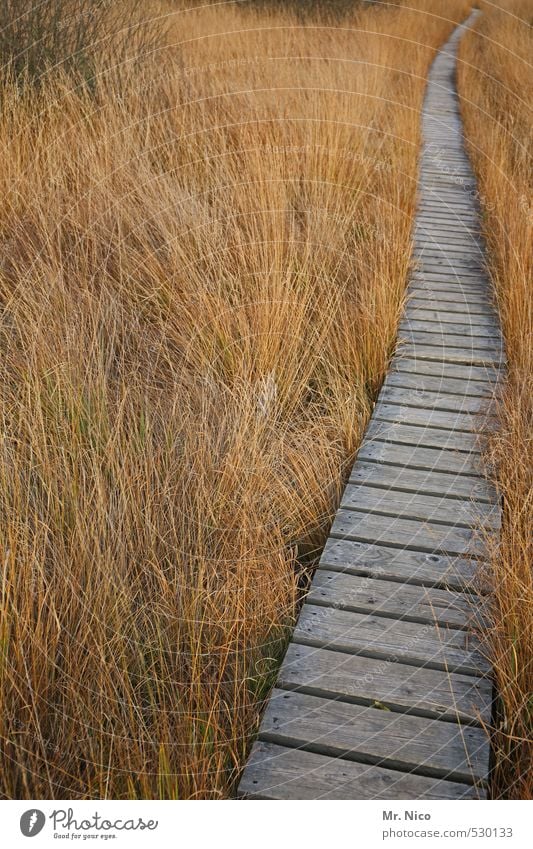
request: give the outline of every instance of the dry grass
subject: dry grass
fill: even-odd
[[[475,31],[466,36],[461,47],[459,81],[468,138],[479,182],[491,273],[504,329],[509,367],[509,380],[501,410],[501,431],[492,444],[492,455],[504,508],[504,527],[499,550],[494,552],[491,565],[492,603],[491,628],[488,637],[499,695],[499,724],[492,739],[496,758],[493,791],[495,797],[533,798],[533,477],[533,321],[531,243],[532,231],[531,178],[533,171],[532,127],[533,77],[530,63],[533,49],[531,4],[525,0],[501,0],[497,3],[482,3],[483,15]]]
[[[338,27],[318,21],[302,27],[288,12],[238,10],[234,5],[177,13],[168,19],[168,48],[135,64],[118,97],[114,74],[102,74],[93,93],[57,70],[37,88],[4,78],[0,106],[0,345],[2,628],[0,737],[2,741],[1,793],[8,797],[220,797],[231,793],[312,557],[321,545],[391,348],[408,269],[423,83],[434,50],[469,9],[464,0],[410,0],[410,8],[360,9]]]

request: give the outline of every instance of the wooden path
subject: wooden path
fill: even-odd
[[[465,152],[455,84],[456,52],[462,29],[470,24],[476,12],[451,37],[431,67],[423,112],[423,145],[415,239],[416,268],[411,277],[408,302],[401,324],[397,351],[384,384],[272,694],[239,789],[240,796],[264,799],[471,799],[486,796],[490,748],[481,724],[491,720],[492,689],[488,667],[472,630],[476,616],[482,615],[483,601],[472,589],[472,577],[483,560],[486,534],[498,532],[500,512],[495,493],[483,477],[480,466],[480,435],[490,427],[491,402],[504,356],[498,320],[492,309],[483,263],[474,178]]]

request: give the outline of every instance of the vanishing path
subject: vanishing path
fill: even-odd
[[[480,723],[490,721],[492,688],[486,663],[471,629],[482,606],[470,583],[485,551],[483,533],[497,533],[501,516],[495,493],[481,475],[479,435],[490,426],[490,406],[503,356],[499,322],[491,307],[480,236],[474,178],[465,152],[455,79],[456,52],[463,28],[472,22],[475,12],[451,37],[431,67],[423,112],[423,145],[415,242],[416,269],[411,279],[398,348],[379,398],[263,719],[259,735],[240,784],[240,795],[265,799],[468,799],[485,797],[489,765],[489,744]]]

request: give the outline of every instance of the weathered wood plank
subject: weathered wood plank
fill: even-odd
[[[315,747],[338,757],[343,756],[405,771],[418,770],[430,775],[472,783],[485,778],[488,738],[482,729],[468,726],[461,730],[452,723],[367,708],[359,705],[325,699],[300,693],[274,690],[263,721],[261,739],[292,747],[305,746],[310,740]]]
[[[416,270],[412,272],[411,281],[413,286],[423,286],[431,288],[437,291],[442,291],[462,293],[483,294],[487,289],[487,285],[481,276],[461,273],[453,271],[451,272],[442,271]],[[490,296],[492,292],[487,293]]]
[[[465,258],[460,259],[455,256],[453,260],[444,256],[434,255],[425,256],[416,258],[417,262],[418,268],[422,273],[433,273],[440,272],[448,275],[452,274],[457,280],[468,275],[473,279],[483,279],[484,273],[484,269],[478,262],[469,260]]]
[[[483,791],[467,784],[424,777],[326,756],[258,741],[254,746],[245,772],[239,787],[239,795],[252,799],[297,800],[402,799],[474,799],[483,797]]]
[[[433,553],[405,550],[367,542],[330,538],[326,543],[320,562],[320,568],[340,571],[404,583],[420,584],[460,590],[472,589],[481,585],[477,577],[483,565],[469,559]]]
[[[403,388],[415,391],[425,391],[486,398],[493,398],[496,388],[493,382],[459,378],[411,373],[402,370],[390,372],[385,381],[386,386]],[[470,422],[464,429],[473,430],[472,415],[464,420]],[[454,419],[454,414],[450,414],[447,418],[451,423]],[[476,427],[479,428],[479,421]]]
[[[293,637],[293,642],[324,648],[334,648],[340,651],[400,661],[407,664],[477,676],[489,670],[489,664],[480,649],[479,641],[465,631],[434,625],[420,627],[420,623],[363,613],[357,613],[332,607],[312,604],[304,604]]]
[[[408,301],[409,316],[424,318],[434,321],[445,321],[458,322],[457,314],[458,313],[464,318],[468,314],[468,320],[475,324],[476,319],[473,317],[477,315],[477,322],[482,325],[487,325],[499,327],[495,322],[495,316],[492,316],[489,312],[487,303],[476,305],[469,305],[466,311],[461,303],[447,302],[445,306],[441,304],[438,309],[429,309],[427,303],[417,297],[412,297]]]
[[[473,396],[464,396],[457,394],[419,390],[414,392],[398,387],[387,385],[380,391],[379,400],[386,403],[420,407],[427,410],[439,410],[460,413],[468,413],[484,415],[494,414],[496,408],[495,403],[488,398]],[[483,427],[482,422],[479,427]]]
[[[379,399],[374,408],[373,418],[381,421],[396,422],[425,427],[439,428],[452,431],[457,430],[471,433],[490,432],[496,430],[496,420],[474,414],[451,412],[397,404],[387,404]],[[414,391],[427,391],[426,387],[421,387],[414,383],[410,388]],[[393,382],[389,382],[387,386],[394,386]]]
[[[420,213],[422,226],[430,227],[449,235],[459,232],[465,238],[470,238],[475,239],[479,232],[476,228],[475,224],[476,220],[475,214],[469,215],[463,215],[458,219],[456,218],[447,211],[434,209],[432,210],[427,209]]]
[[[373,541],[399,547],[461,555],[486,555],[486,545],[483,539],[471,531],[461,527],[449,526],[428,521],[419,521],[396,517],[390,517],[386,521],[378,515],[339,509],[331,529],[331,535],[342,538]]]
[[[469,226],[468,227],[462,226],[458,229],[457,225],[447,224],[444,218],[440,219],[435,216],[431,218],[427,216],[419,221],[414,230],[414,237],[416,244],[420,243],[424,240],[436,241],[440,245],[447,243],[456,246],[466,246],[481,250],[483,249],[482,237],[480,232]]]
[[[317,572],[307,598],[309,602],[318,605],[328,605],[342,610],[365,614],[379,613],[384,616],[425,624],[436,624],[464,630],[468,624],[472,625],[480,614],[477,598],[471,595],[417,585],[403,584],[353,575],[343,572],[329,571],[321,567]]]
[[[444,524],[469,528],[473,525],[498,529],[500,525],[500,511],[496,505],[466,500],[453,499],[422,493],[411,493],[390,489],[376,488],[369,484],[350,483],[346,486],[341,503],[342,508],[425,521],[430,521]]]
[[[468,255],[472,254],[482,258],[484,251],[481,239],[475,239],[469,229],[457,228],[453,233],[449,231],[441,233],[436,221],[431,224],[424,225],[418,224],[414,229],[414,246],[417,251],[422,251],[427,248],[434,248],[440,252],[450,253],[452,257],[456,252],[463,256],[463,251]]]
[[[413,331],[416,332],[436,332],[443,331],[447,334],[453,334],[458,337],[458,341],[467,339],[469,343],[477,344],[476,340],[493,342],[498,347],[501,343],[501,337],[498,331],[487,322],[482,324],[477,323],[473,321],[468,323],[449,322],[445,319],[441,322],[431,319],[421,319],[414,316],[414,310],[412,316],[409,312],[398,326],[401,333]]]
[[[358,459],[409,467],[413,469],[426,469],[430,471],[465,474],[470,476],[480,475],[481,469],[480,458],[476,455],[471,455],[444,449],[430,449],[401,445],[393,445],[376,441],[364,442],[358,453]]]
[[[492,351],[488,348],[482,351],[475,348],[456,348],[448,347],[445,351],[442,345],[431,345],[414,340],[405,340],[400,343],[400,353],[409,358],[426,359],[468,365],[504,365],[505,359],[503,351]]]
[[[412,280],[408,288],[406,303],[409,304],[411,300],[416,298],[420,302],[420,308],[433,310],[438,303],[444,311],[449,303],[463,304],[467,310],[474,306],[477,308],[483,304],[485,309],[485,315],[490,318],[495,318],[496,314],[493,307],[488,301],[487,294],[483,292],[482,284],[479,284],[479,288],[475,288],[475,284],[463,284],[459,282],[430,281],[418,280]],[[463,320],[459,315],[457,321]]]
[[[457,364],[427,361],[418,359],[408,359],[404,357],[396,357],[391,366],[391,372],[401,372],[413,374],[429,375],[446,378],[456,378],[471,381],[480,381],[495,384],[499,381],[500,374],[499,369],[489,365],[479,367],[472,365],[465,366]]]
[[[279,686],[285,689],[302,689],[313,695],[350,700],[369,705],[383,704],[387,707],[418,715],[477,724],[490,718],[492,687],[488,679],[416,667],[397,662],[391,662],[296,644],[290,644],[280,671]]]
[[[471,499],[493,505],[496,501],[494,488],[485,480],[477,476],[462,475],[398,466],[388,466],[380,463],[366,462],[360,460],[354,465],[349,479],[351,483],[362,483],[374,486],[395,489],[400,491],[445,497],[452,499],[452,504],[457,499]]]
[[[416,321],[425,322],[433,329],[432,325],[442,326],[446,332],[459,332],[450,328],[465,325],[465,334],[479,329],[490,331],[490,335],[501,339],[501,332],[495,316],[488,311],[486,304],[473,306],[469,304],[465,307],[461,302],[453,301],[445,303],[439,300],[440,305],[437,310],[434,303],[428,303],[414,293],[408,298],[404,320],[409,323]]]
[[[383,421],[373,418],[365,434],[365,441],[373,440],[388,441],[395,443],[426,448],[443,448],[470,453],[474,452],[479,453],[481,449],[481,438],[478,434],[424,426],[409,425],[403,422],[391,422]]]
[[[503,349],[503,340],[488,339],[479,337],[468,336],[467,334],[457,335],[445,332],[442,326],[435,324],[433,329],[426,332],[407,329],[399,331],[399,339],[419,343],[424,346],[430,346],[471,351],[476,354],[491,354],[495,356],[501,356]]]
[[[481,263],[483,259],[483,252],[481,248],[465,240],[463,244],[458,244],[454,243],[450,240],[444,241],[438,241],[435,234],[430,238],[425,238],[415,237],[413,256],[424,258],[428,256],[441,256],[453,261],[457,257]]]
[[[417,281],[411,284],[407,292],[407,304],[414,298],[422,302],[419,307],[432,310],[438,302],[444,310],[449,303],[462,304],[468,309],[474,304],[474,299],[478,299],[476,306],[484,304],[486,309],[485,316],[494,318],[495,314],[492,307],[488,304],[486,295],[481,295],[481,288],[476,294],[474,289],[464,287],[460,284],[446,283],[434,283]],[[465,321],[459,315],[455,321]]]

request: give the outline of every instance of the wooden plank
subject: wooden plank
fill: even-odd
[[[418,270],[412,272],[407,292],[418,291],[424,293],[431,292],[431,297],[437,298],[440,293],[445,299],[451,293],[455,293],[466,299],[470,296],[474,299],[472,303],[481,301],[488,305],[489,312],[493,311],[492,305],[493,289],[482,276],[442,273]],[[420,294],[416,297],[427,299],[428,294]]]
[[[460,163],[455,164],[453,168],[446,170],[422,162],[420,169],[420,178],[423,183],[427,182],[431,185],[462,188],[467,187],[470,189],[475,187],[475,181],[471,169],[466,165],[464,166]]]
[[[359,705],[325,699],[296,692],[274,690],[261,727],[261,739],[291,747],[305,746],[310,740],[314,747],[337,757],[343,757],[404,771],[417,770],[426,774],[470,783],[485,779],[488,740],[485,731],[475,727],[460,729],[452,723],[367,708]]]
[[[451,271],[459,277],[464,273],[469,272],[472,276],[479,275],[479,279],[483,279],[484,268],[478,259],[469,257],[464,255],[460,256],[458,254],[452,257],[449,251],[443,252],[429,249],[422,254],[413,253],[414,258],[419,264],[420,271],[429,272],[439,270],[444,271],[446,270]]]
[[[437,217],[449,222],[455,222],[459,224],[463,222],[468,222],[469,226],[476,227],[479,229],[479,217],[474,207],[471,207],[465,211],[464,209],[459,210],[453,206],[451,208],[449,204],[440,204],[437,199],[426,199],[425,203],[420,205],[418,209],[416,221],[425,216]]]
[[[414,243],[417,250],[421,250],[427,247],[434,247],[441,251],[449,251],[453,254],[464,250],[478,256],[484,253],[482,237],[475,238],[470,228],[458,227],[446,230],[441,225],[445,222],[439,222],[434,220],[429,223],[417,222],[413,231]]]
[[[239,794],[251,799],[276,800],[300,800],[331,799],[338,800],[361,799],[440,799],[475,799],[483,796],[483,791],[466,784],[421,776],[321,755],[296,749],[287,748],[264,742],[258,742],[254,746],[239,788]]]
[[[476,212],[476,208],[472,201],[468,196],[470,191],[467,185],[464,189],[458,184],[444,185],[444,183],[428,180],[427,185],[423,185],[419,193],[420,205],[428,204],[432,205],[443,210],[449,211],[453,214],[464,213],[471,214]]]
[[[475,321],[474,316],[478,316],[478,323],[483,324],[482,318],[485,318],[487,324],[494,326],[494,316],[490,315],[487,302],[483,305],[471,305],[466,314],[462,304],[448,302],[441,308],[432,310],[428,308],[427,304],[424,300],[417,297],[413,297],[408,300],[409,314],[414,317],[427,318],[433,321],[457,321],[457,313],[464,317],[467,313],[470,320]]]
[[[432,164],[422,161],[420,167],[420,177],[423,184],[427,182],[432,185],[433,181],[438,185],[443,185],[454,188],[468,188],[468,190],[475,188],[475,179],[471,169],[466,160],[462,163],[456,163],[453,168],[444,169],[436,163]]]
[[[490,312],[487,303],[471,304],[465,305],[457,301],[443,301],[438,294],[431,304],[413,292],[408,298],[406,305],[406,313],[403,320],[409,323],[416,321],[425,322],[427,326],[435,325],[442,327],[448,332],[459,332],[455,328],[464,326],[464,334],[479,329],[490,331],[489,335],[501,340],[501,332],[495,315]]]
[[[366,462],[359,460],[354,466],[349,479],[351,483],[361,483],[404,491],[445,497],[451,499],[454,504],[456,499],[470,499],[491,504],[495,504],[495,493],[493,488],[485,479],[475,476],[462,475],[398,466],[388,466],[378,463]]]
[[[466,189],[468,193],[475,185],[474,179],[471,171],[468,167],[464,167],[462,163],[457,162],[445,172],[429,165],[422,163],[420,170],[420,176],[421,182],[432,188],[437,188],[442,187],[448,189]]]
[[[475,273],[466,273],[458,269],[454,270],[438,269],[422,269],[418,267],[412,272],[411,279],[415,285],[422,285],[445,289],[449,291],[458,291],[471,292],[475,291],[484,295],[493,291],[483,275]]]
[[[331,530],[331,535],[342,539],[356,539],[390,545],[402,548],[459,555],[486,556],[486,544],[481,536],[468,529],[434,522],[395,517],[391,517],[384,521],[383,517],[370,513],[339,509],[334,520]]]
[[[464,246],[483,251],[483,245],[481,231],[475,229],[467,222],[452,222],[443,218],[425,216],[414,226],[413,235],[415,243],[420,245],[425,241],[435,241],[439,244],[446,243],[456,246]]]
[[[487,302],[487,293],[480,290],[478,294],[473,290],[467,291],[461,286],[454,286],[451,284],[438,285],[427,283],[423,283],[417,284],[411,283],[407,291],[408,299],[415,298],[427,304],[440,303],[445,310],[447,302],[466,304],[464,306],[481,305],[485,306],[487,315],[495,317],[491,307]]]
[[[471,185],[469,180],[463,184],[457,181],[454,182],[452,177],[451,185],[445,186],[440,183],[434,183],[429,179],[422,179],[420,187],[420,192],[421,196],[425,196],[436,197],[439,202],[453,201],[470,207],[474,207],[474,202],[471,196],[471,189],[475,187]]]
[[[447,331],[447,325],[435,323],[427,324],[427,330],[415,330],[408,327],[399,331],[399,338],[417,342],[425,346],[432,345],[444,346],[466,350],[470,349],[483,353],[488,352],[501,353],[505,347],[502,338],[493,337],[493,338],[475,336],[470,331],[460,335]]]
[[[448,238],[453,242],[457,239],[464,240],[477,246],[483,247],[482,234],[481,230],[470,224],[463,223],[459,227],[455,221],[451,221],[444,217],[424,215],[419,217],[413,231],[415,237],[422,236],[432,238],[436,235]]]
[[[473,433],[488,433],[494,431],[497,427],[497,420],[493,418],[481,417],[479,415],[429,409],[422,407],[413,407],[406,404],[387,404],[379,399],[373,411],[373,417],[381,421],[395,422],[418,426],[439,428],[452,431],[456,430]],[[392,382],[387,381],[387,386],[395,386]],[[427,391],[426,387],[417,387],[422,391]],[[410,388],[417,392],[414,384]],[[398,374],[401,380],[401,373]]]
[[[342,698],[362,704],[382,704],[387,707],[408,713],[453,721],[462,721],[474,725],[490,719],[492,685],[487,679],[423,668],[296,644],[290,644],[279,674],[279,686],[285,689],[299,689],[321,697]]]
[[[421,257],[415,257],[419,269],[422,273],[431,272],[452,273],[458,278],[468,275],[479,280],[483,280],[484,272],[483,266],[479,262],[465,258],[454,257],[453,261],[448,257],[437,254],[428,254]]]
[[[497,319],[496,310],[484,286],[476,292],[472,289],[463,287],[460,283],[439,283],[418,281],[411,283],[407,291],[406,305],[413,309],[435,311],[451,312],[447,307],[452,304],[465,307],[465,312],[448,319],[452,322],[465,323],[475,316],[479,319],[483,317],[494,322],[499,330],[499,325]],[[413,305],[412,300],[419,302]]]
[[[385,382],[387,386],[404,388],[416,391],[420,390],[451,394],[489,398],[493,397],[496,389],[494,383],[466,379],[418,374],[410,374],[406,371],[389,372]],[[466,421],[470,422],[465,429],[473,429],[471,416]],[[452,416],[448,419],[452,422]],[[479,422],[476,427],[479,428]]]
[[[432,392],[418,389],[416,393],[402,388],[387,385],[382,388],[378,400],[388,404],[397,404],[422,408],[429,410],[439,410],[460,413],[484,414],[488,415],[495,412],[495,403],[487,398],[447,393]],[[481,422],[480,428],[484,426]]]
[[[442,186],[433,186],[429,185],[421,190],[420,195],[420,202],[422,207],[426,204],[434,202],[438,203],[441,208],[446,209],[450,206],[455,211],[465,211],[470,212],[475,210],[465,194],[460,188],[454,187],[447,188]]]
[[[424,189],[436,192],[438,196],[447,201],[451,200],[455,197],[463,199],[472,191],[473,186],[469,178],[466,174],[457,174],[449,178],[443,177],[427,171],[421,175],[424,183]]]
[[[414,256],[424,252],[426,248],[430,247],[453,258],[456,253],[462,256],[473,256],[482,257],[484,252],[481,242],[473,237],[471,233],[462,229],[458,232],[453,233],[442,229],[435,223],[431,225],[420,226],[414,230],[413,240],[415,249]]]
[[[496,384],[499,378],[500,370],[489,365],[478,367],[471,365],[466,366],[455,364],[441,362],[441,363],[399,357],[393,360],[391,364],[391,368],[393,372],[404,372],[415,375],[418,374],[429,375],[439,377],[454,378],[475,381],[487,382]]]
[[[446,361],[459,364],[468,365],[503,365],[505,360],[503,351],[479,350],[455,348],[450,347],[444,350],[442,346],[434,346],[419,342],[414,342],[404,341],[399,348],[400,353],[407,357],[412,358],[433,360],[441,362]]]
[[[464,239],[460,242],[449,239],[438,240],[435,230],[432,235],[427,235],[423,238],[415,234],[413,254],[415,258],[434,254],[454,260],[456,256],[473,260],[480,261],[483,256],[483,251],[480,246],[472,243],[472,240]]]
[[[362,614],[376,614],[396,620],[401,619],[415,623],[446,626],[466,631],[467,624],[473,625],[480,614],[479,604],[477,597],[464,593],[411,584],[404,584],[348,574],[344,572],[329,571],[321,566],[317,572],[307,598],[309,603]]]
[[[445,310],[448,302],[464,304],[467,308],[483,304],[486,309],[486,316],[496,318],[496,312],[485,284],[464,284],[459,281],[431,281],[413,278],[407,290],[407,303],[414,298],[423,302],[419,308],[431,309],[437,304]]]
[[[327,606],[304,604],[292,639],[296,643],[391,660],[398,660],[405,664],[478,676],[489,671],[489,665],[482,653],[477,638],[465,631],[434,625],[420,627],[419,623],[364,613],[357,613]]]
[[[481,461],[477,455],[472,456],[451,450],[415,448],[403,445],[393,445],[383,442],[374,441],[363,443],[358,453],[358,459],[409,467],[413,469],[423,469],[451,473],[466,474],[470,476],[481,474]]]
[[[464,280],[465,284],[480,285],[487,288],[491,285],[485,271],[471,270],[461,267],[457,262],[453,265],[445,266],[441,263],[435,267],[431,267],[432,263],[427,261],[413,260],[413,278],[422,276],[428,279],[436,278],[436,280],[443,279],[452,280],[456,282],[459,280]],[[457,222],[459,227],[461,222]]]
[[[366,512],[440,523],[453,526],[471,528],[472,526],[498,529],[500,525],[499,509],[495,505],[465,500],[453,499],[422,493],[410,493],[393,489],[375,488],[369,484],[351,483],[346,486],[341,503],[341,508]]]
[[[395,548],[367,541],[338,539],[331,537],[327,540],[318,568],[393,581],[401,583],[437,587],[444,589],[481,591],[487,589],[482,580],[487,565],[468,558]]]
[[[424,426],[409,425],[403,422],[391,422],[378,420],[373,418],[368,427],[365,434],[365,442],[375,440],[391,442],[399,444],[428,448],[444,448],[460,452],[472,453],[481,451],[482,445],[480,441],[481,437],[475,433]]]
[[[408,584],[440,587],[441,589],[470,590],[485,588],[482,579],[484,564],[467,558],[395,548],[371,542],[337,539],[331,536],[327,541],[320,562],[320,567],[332,571],[338,571]]]
[[[485,276],[485,269],[482,263],[482,258],[477,256],[473,257],[456,253],[450,257],[447,252],[440,251],[436,249],[433,252],[427,244],[427,251],[420,255],[420,251],[413,254],[414,261],[418,264],[420,268],[430,270],[437,270],[453,269],[454,272],[460,272],[469,273],[473,276],[481,277]]]
[[[471,207],[453,202],[447,203],[445,202],[439,203],[434,199],[425,197],[420,200],[420,213],[434,220],[439,219],[449,223],[455,221],[458,227],[460,226],[467,227],[476,221],[476,216],[475,212]]]
[[[468,236],[473,236],[482,243],[482,230],[477,219],[474,211],[472,211],[470,218],[463,226],[459,227],[453,215],[452,216],[442,213],[435,212],[434,214],[422,213],[418,215],[415,221],[415,232],[424,228],[436,225],[440,227],[445,231],[451,234],[465,234]]]
[[[498,348],[501,344],[501,336],[499,331],[495,328],[490,327],[488,320],[483,324],[474,321],[467,323],[450,322],[445,319],[441,322],[438,320],[426,319],[422,319],[411,317],[419,311],[413,311],[413,313],[408,312],[404,318],[400,323],[399,330],[401,333],[410,331],[417,332],[440,332],[444,331],[447,334],[455,334],[459,339],[463,339],[473,340],[471,344],[475,344],[476,340],[488,341],[493,342]]]
[[[449,263],[441,261],[436,261],[430,259],[418,260],[413,259],[412,264],[414,279],[421,278],[428,280],[446,280],[455,282],[464,281],[465,285],[468,283],[483,289],[487,286],[487,276],[484,270],[477,268],[470,268],[459,262]]]

